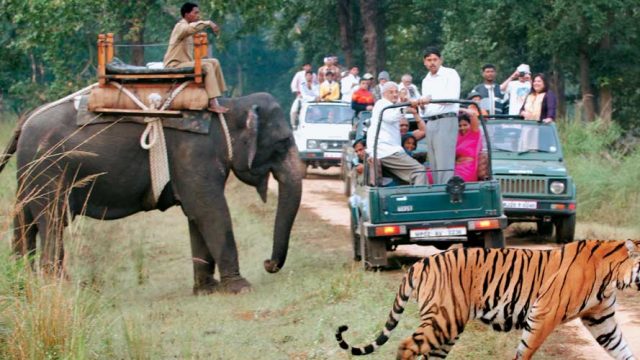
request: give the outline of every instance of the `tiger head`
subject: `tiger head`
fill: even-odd
[[[631,262],[630,269],[630,273],[625,274],[624,279],[625,287],[630,287],[640,291],[640,240],[626,240],[625,243],[628,253],[629,259]],[[630,278],[626,277],[630,275]]]

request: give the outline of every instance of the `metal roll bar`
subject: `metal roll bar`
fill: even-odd
[[[379,116],[374,142],[373,157],[374,179],[378,179],[378,169],[376,165],[377,159],[377,148],[380,129],[383,115],[386,110],[403,107],[411,106],[411,102],[403,102],[390,105],[382,109]],[[477,115],[483,130],[483,134],[487,145],[487,149],[489,173],[489,178],[493,180],[492,167],[492,154],[490,141],[485,123],[486,122],[481,113]],[[465,105],[475,105],[480,106],[475,102],[470,100],[450,99],[441,99],[439,100],[431,100],[428,104],[450,104],[455,103]]]

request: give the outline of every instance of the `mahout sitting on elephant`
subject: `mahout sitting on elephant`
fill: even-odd
[[[225,114],[234,157],[229,159],[222,123],[213,117],[208,134],[198,134],[164,128],[171,181],[163,190],[157,202],[151,201],[151,187],[149,155],[138,143],[145,125],[125,122],[77,126],[77,111],[72,101],[63,102],[20,121],[0,163],[0,172],[12,154],[16,153],[18,188],[13,246],[18,255],[31,255],[36,251],[36,233],[40,234],[40,265],[45,269],[61,270],[64,256],[63,231],[68,216],[83,215],[98,219],[119,219],[141,211],[163,210],[179,204],[188,220],[194,269],[194,293],[199,294],[220,290],[236,293],[250,289],[250,284],[240,274],[237,251],[228,207],[224,194],[225,184],[231,171],[243,182],[256,188],[262,200],[266,201],[268,179],[272,174],[279,184],[277,211],[274,228],[272,256],[263,263],[266,271],[274,273],[283,267],[287,255],[290,232],[300,204],[302,184],[298,155],[290,127],[279,104],[267,92],[220,100],[221,104],[230,110]],[[216,264],[219,271],[220,282],[213,278]]]

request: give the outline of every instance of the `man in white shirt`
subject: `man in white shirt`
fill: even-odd
[[[353,91],[359,86],[360,77],[358,76],[359,72],[359,68],[357,66],[353,66],[347,75],[341,79],[341,90],[342,96],[341,101],[351,103],[352,95]]]
[[[294,97],[294,100],[291,106],[290,113],[290,120],[292,125],[294,125],[297,119],[298,113],[300,109],[301,102],[300,91],[300,83],[304,80],[306,71],[311,71],[311,64],[306,63],[302,66],[302,70],[298,71],[294,76],[291,82],[290,87],[292,93]]]
[[[445,184],[454,174],[455,162],[455,153],[458,131],[458,114],[459,104],[428,104],[423,114],[427,125],[427,150],[435,184]],[[422,81],[422,96],[432,100],[455,99],[460,99],[460,78],[456,70],[442,66],[442,59],[440,51],[433,46],[424,51],[423,63],[429,72]]]
[[[319,85],[313,80],[314,76],[313,72],[310,70],[305,73],[305,78],[300,84],[300,95],[302,102],[306,102],[319,101]]]
[[[399,96],[398,87],[396,83],[388,81],[382,87],[382,98],[375,103],[372,111],[372,115],[369,128],[367,132],[367,151],[370,156],[374,156],[375,141],[378,125],[380,129],[378,136],[377,149],[376,155],[383,167],[391,172],[403,181],[416,185],[423,185],[427,183],[426,178],[426,171],[425,167],[406,153],[402,147],[401,143],[400,128],[399,126],[402,115],[399,108],[388,109],[382,113],[382,121],[380,121],[380,114],[384,108],[397,103]],[[411,103],[416,106],[423,103],[417,100]]]
[[[515,72],[500,85],[500,89],[504,91],[509,100],[509,115],[520,115],[520,110],[524,104],[525,100],[531,89],[531,74],[529,65],[525,64],[521,64],[517,68]]]

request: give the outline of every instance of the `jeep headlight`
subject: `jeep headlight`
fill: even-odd
[[[562,194],[565,190],[565,184],[563,181],[559,181],[555,180],[556,181],[551,181],[549,188],[551,192],[552,193],[557,195],[558,194]]]
[[[316,140],[307,140],[307,149],[314,149],[318,148],[318,144]]]

